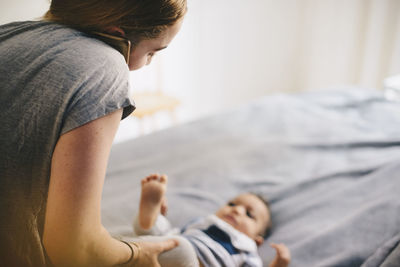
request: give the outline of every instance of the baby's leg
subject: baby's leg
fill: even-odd
[[[153,174],[147,177],[142,180],[142,188],[139,211],[133,222],[133,227],[135,235],[160,235],[175,234],[179,233],[179,229],[170,227],[171,225],[164,215],[165,215],[167,208],[165,194],[167,179],[165,175],[162,176]]]
[[[168,220],[164,217],[166,210],[165,193],[167,181],[167,176],[151,175],[142,180],[142,190],[138,216],[135,219],[133,223],[134,231],[140,237],[130,238],[131,239],[123,238],[127,241],[152,241],[154,242],[161,241],[173,238],[179,241],[178,247],[160,254],[158,259],[162,267],[199,267],[198,259],[195,251],[191,243],[184,237],[171,234],[179,233],[179,229],[172,229],[172,228]]]
[[[139,210],[138,222],[140,227],[145,230],[151,229],[154,225],[162,209],[165,210],[165,194],[167,183],[167,176],[163,175],[152,174],[142,180],[141,183],[142,188],[141,195]]]
[[[156,242],[165,240],[170,239],[174,239],[178,240],[179,244],[177,247],[171,250],[161,253],[158,257],[159,262],[162,267],[199,267],[199,263],[198,258],[194,249],[191,243],[185,238],[181,236],[175,235],[168,236],[141,236],[133,239],[129,238],[123,240],[136,242],[139,241],[145,241]]]
[[[173,228],[167,218],[160,214],[159,214],[152,228],[148,229],[144,229],[140,226],[139,221],[139,216],[136,217],[133,222],[133,227],[134,233],[136,236],[149,235],[159,236],[166,235],[177,234],[180,232],[178,228]]]

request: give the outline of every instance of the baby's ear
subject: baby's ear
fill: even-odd
[[[263,236],[259,235],[253,240],[256,242],[257,246],[261,246],[263,244],[264,240]]]

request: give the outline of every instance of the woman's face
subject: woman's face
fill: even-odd
[[[152,39],[143,40],[133,46],[131,50],[129,63],[128,65],[130,70],[135,70],[139,69],[145,65],[150,64],[153,56],[159,51],[166,48],[179,31],[181,27],[182,23],[182,18],[173,25],[167,28],[159,37]]]

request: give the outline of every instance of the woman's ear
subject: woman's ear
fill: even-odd
[[[264,238],[260,235],[259,235],[253,240],[256,242],[257,246],[261,246],[263,244],[264,240]]]
[[[115,26],[110,26],[112,27],[107,27],[105,30],[105,32],[110,34],[113,35],[121,37],[125,37],[125,33],[123,29],[119,27]]]

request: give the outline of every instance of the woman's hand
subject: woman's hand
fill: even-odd
[[[269,245],[272,247],[276,250],[276,255],[272,262],[270,263],[269,267],[285,267],[289,266],[290,260],[291,262],[291,257],[289,249],[283,244],[275,244],[273,243]]]
[[[158,267],[162,266],[158,262],[158,258],[159,254],[172,249],[179,245],[178,241],[173,239],[163,241],[159,242],[149,242],[143,241],[135,242],[140,248],[139,257],[134,262],[132,266],[135,267]],[[132,245],[133,249],[135,247]],[[134,251],[137,253],[137,250]]]

